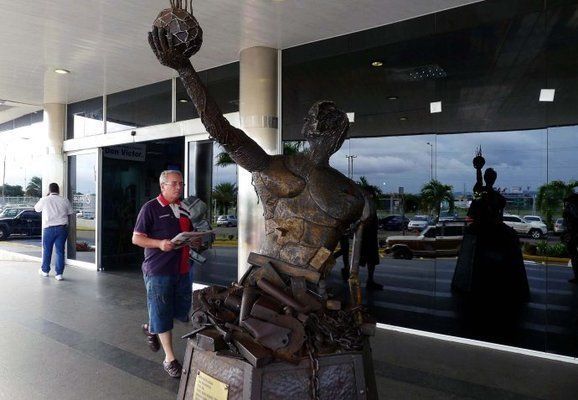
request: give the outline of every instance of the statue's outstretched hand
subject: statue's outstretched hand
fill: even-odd
[[[177,69],[186,65],[189,63],[189,59],[194,53],[193,49],[183,52],[181,48],[174,46],[172,35],[165,29],[154,26],[151,32],[148,33],[148,38],[149,44],[153,52],[161,64],[174,69]]]

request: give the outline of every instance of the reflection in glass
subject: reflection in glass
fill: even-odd
[[[96,154],[85,154],[68,157],[68,178],[69,186],[68,191],[69,197],[76,215],[76,223],[71,223],[68,241],[67,252],[68,259],[78,260],[91,263],[95,263],[95,237],[96,197]]]
[[[172,98],[172,85],[170,80],[145,86],[113,94],[107,96],[107,133],[148,126],[156,125],[171,122]]]
[[[103,110],[103,97],[98,97],[92,99],[76,103],[69,104],[67,107],[67,139],[72,139],[95,135],[104,133]]]
[[[536,252],[546,256],[547,284],[544,289],[548,304],[547,311],[547,318],[549,322],[546,332],[547,351],[562,354],[577,356],[578,350],[575,339],[577,334],[576,315],[578,311],[578,286],[570,281],[575,277],[571,265],[568,261],[571,255],[566,245],[569,241],[572,246],[566,220],[569,216],[564,214],[564,198],[570,197],[578,180],[578,126],[572,126],[548,128],[548,181],[541,186],[537,195],[538,209],[551,233],[545,241],[540,241],[536,247]]]
[[[193,267],[193,281],[197,283],[227,285],[237,280],[237,248],[238,238],[237,215],[237,167],[220,145],[213,141],[189,142],[189,189],[189,194],[197,195],[208,204],[209,212],[209,218],[216,235],[216,241],[211,249],[207,250],[201,254],[207,259],[204,263],[194,262]]]

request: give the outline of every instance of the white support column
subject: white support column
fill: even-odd
[[[44,127],[46,146],[44,166],[42,180],[43,184],[42,193],[46,194],[48,190],[48,185],[52,182],[58,183],[61,189],[62,194],[66,193],[64,185],[65,181],[64,176],[64,166],[63,143],[65,135],[66,117],[66,105],[57,103],[44,104]]]
[[[278,145],[279,139],[277,106],[278,56],[276,49],[265,47],[251,47],[240,52],[240,105],[239,109],[241,129],[252,138],[269,154],[275,154],[279,152]],[[251,173],[239,167],[238,180],[238,232],[239,236],[238,261],[238,278],[248,269],[247,259],[250,252],[259,250],[264,231],[263,207],[259,203],[251,181]]]

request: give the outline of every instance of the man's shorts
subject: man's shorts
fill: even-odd
[[[191,281],[188,273],[177,275],[165,275],[151,276],[145,275],[144,279],[147,292],[147,303],[149,318],[149,332],[157,334],[166,332],[173,329],[173,319],[177,319],[187,323],[191,305],[192,295]]]

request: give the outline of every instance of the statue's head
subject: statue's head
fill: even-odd
[[[336,152],[342,145],[346,137],[349,126],[349,122],[346,114],[342,111],[336,108],[334,103],[330,101],[317,101],[310,109],[306,118],[302,131],[303,135],[309,143],[311,154],[321,162],[327,162],[330,156]]]
[[[487,168],[484,173],[484,180],[487,186],[493,186],[497,178],[497,174],[495,170],[491,168]]]

